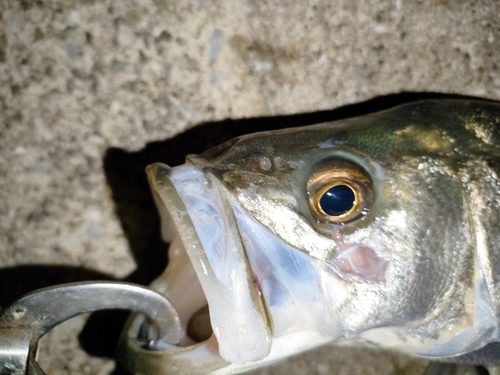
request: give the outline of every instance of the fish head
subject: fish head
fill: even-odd
[[[214,351],[229,364],[264,363],[335,339],[352,339],[415,353],[443,345],[471,324],[474,307],[474,274],[471,232],[463,188],[464,147],[475,148],[468,130],[455,126],[461,120],[461,103],[432,101],[408,105],[362,117],[300,128],[259,133],[236,138],[197,156],[189,155],[184,165],[172,168],[158,163],[148,167],[149,179],[158,202],[166,207],[165,220],[174,222],[185,252],[201,286],[205,300],[184,311],[187,317],[202,304],[208,303]],[[173,283],[183,284],[179,275],[159,282],[160,288],[177,306],[193,297],[187,293],[169,293]]]

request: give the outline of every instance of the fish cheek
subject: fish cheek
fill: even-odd
[[[351,281],[358,281],[374,283],[384,283],[387,279],[386,274],[390,265],[391,257],[390,253],[377,238],[370,226],[374,225],[374,217],[371,215],[361,217],[356,222],[352,222],[346,225],[334,225],[326,223],[318,223],[306,213],[306,216],[310,223],[314,223],[313,227],[320,235],[334,241],[330,255],[327,257],[326,262],[333,266],[341,277]]]

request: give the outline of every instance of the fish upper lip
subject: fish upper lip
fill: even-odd
[[[205,173],[191,165],[177,167],[176,171],[163,164],[157,163],[147,167],[147,172],[153,187],[164,201],[177,229],[201,284],[210,308],[211,323],[219,344],[219,353],[225,359],[235,363],[244,363],[259,360],[267,356],[271,350],[272,333],[271,324],[260,292],[254,281],[254,277],[241,240],[235,218],[230,204],[216,185],[204,190],[196,183],[182,177],[183,172],[198,174],[203,178],[209,178]],[[210,251],[205,245],[210,244],[210,234],[217,238],[217,233],[206,233],[205,227],[230,231],[221,237],[224,243],[219,248],[221,255],[214,250]],[[215,209],[215,223],[203,223],[204,210]],[[204,193],[212,195],[220,199],[219,205],[207,205],[211,200],[205,199]],[[189,186],[203,190],[199,195],[199,191],[190,192]],[[218,265],[227,261],[227,267]],[[197,204],[200,212],[194,211]]]

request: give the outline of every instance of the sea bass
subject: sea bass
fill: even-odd
[[[131,369],[142,374],[234,374],[336,340],[381,347],[435,360],[491,365],[500,363],[499,347],[500,275],[500,104],[491,102],[450,100],[416,102],[362,117],[311,126],[258,133],[234,139],[197,156],[189,155],[184,165],[172,168],[157,162],[146,169],[162,218],[164,239],[170,242],[168,269],[152,286],[166,296],[177,310],[179,334],[175,342],[151,344],[154,334],[144,318],[137,316],[130,321],[120,346],[121,359]]]

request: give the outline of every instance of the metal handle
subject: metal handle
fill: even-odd
[[[177,312],[171,303],[164,297],[149,289],[135,284],[120,282],[102,282],[98,281],[63,284],[38,290],[24,296],[9,307],[0,315],[0,374],[33,375],[46,375],[37,363],[35,356],[38,340],[47,332],[64,321],[73,317],[84,313],[107,309],[124,309],[144,314],[156,329],[156,340],[175,345],[179,342],[181,335],[181,324]]]

